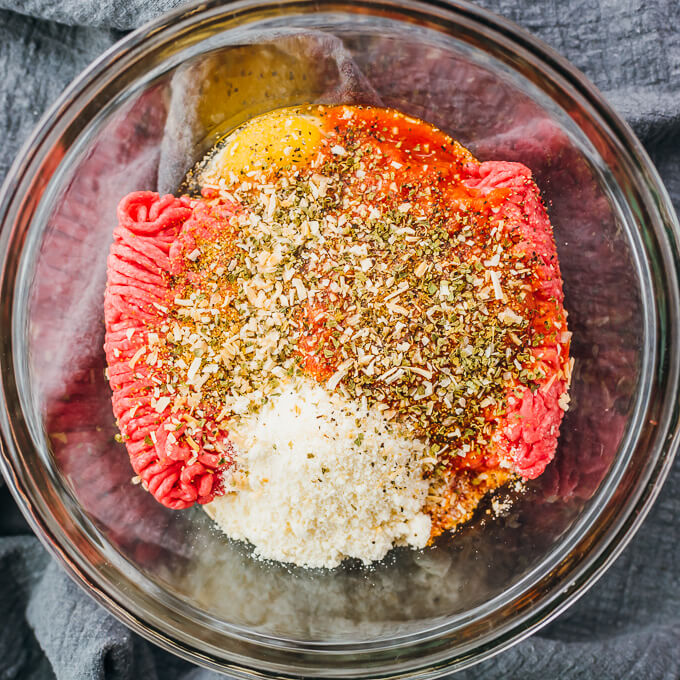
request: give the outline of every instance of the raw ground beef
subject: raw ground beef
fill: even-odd
[[[567,381],[556,378],[566,357],[561,354],[564,344],[568,347],[570,335],[565,328],[562,342],[535,347],[534,354],[540,361],[546,375],[541,387],[534,392],[527,388],[520,397],[509,395],[507,412],[493,443],[513,461],[515,471],[524,478],[532,479],[540,475],[554,457],[560,425],[564,412],[559,401],[568,388]],[[464,182],[468,187],[482,189],[511,188],[512,193],[501,207],[500,217],[515,226],[524,239],[516,247],[526,252],[534,253],[540,257],[537,286],[540,297],[547,301],[556,300],[561,307],[564,299],[561,276],[550,221],[529,169],[519,163],[491,161],[475,167],[473,176]]]
[[[105,297],[106,351],[109,381],[113,392],[113,408],[134,469],[144,487],[160,502],[173,509],[184,509],[196,503],[207,503],[213,500],[218,483],[214,471],[219,465],[219,456],[203,450],[197,458],[190,447],[173,442],[169,436],[171,432],[182,435],[172,424],[167,427],[170,410],[169,406],[159,411],[151,405],[155,385],[149,365],[134,359],[144,347],[150,330],[163,322],[165,314],[175,295],[169,284],[170,250],[192,210],[188,199],[168,195],[161,197],[152,192],[135,192],[124,198],[118,208],[119,225],[115,231],[107,267],[108,279]]]
[[[194,450],[167,436],[171,430],[169,404],[159,411],[152,396],[155,384],[148,364],[138,361],[150,330],[160,325],[177,292],[171,285],[170,275],[179,273],[177,261],[191,251],[192,235],[199,229],[203,235],[220,225],[205,223],[208,215],[202,202],[149,192],[136,192],[122,199],[118,211],[119,225],[115,232],[108,263],[108,279],[105,300],[106,339],[105,346],[110,384],[113,391],[113,408],[135,472],[143,485],[158,501],[171,508],[182,509],[197,503],[209,503],[219,491],[217,469],[233,461],[203,450],[196,456]],[[562,400],[567,388],[567,376],[559,373],[567,358],[559,352],[570,343],[568,333],[560,341],[534,347],[533,352],[547,376],[534,393],[528,388],[509,394],[507,411],[497,427],[491,446],[497,460],[511,461],[511,470],[527,480],[539,476],[554,456],[560,423],[564,412]],[[515,247],[540,257],[535,283],[537,299],[556,302],[561,310],[563,298],[562,285],[551,225],[530,171],[521,164],[504,162],[468,163],[465,185],[482,193],[501,188],[511,190],[497,217],[514,226],[523,236]]]

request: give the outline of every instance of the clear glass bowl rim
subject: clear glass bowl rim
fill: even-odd
[[[408,661],[372,668],[370,677],[435,677],[482,660],[519,641],[547,623],[583,594],[618,556],[643,521],[667,475],[679,442],[677,397],[680,360],[678,349],[678,222],[668,196],[648,156],[628,126],[610,108],[590,82],[556,52],[509,21],[465,2],[426,1],[352,0],[345,2],[298,0],[269,3],[264,0],[241,0],[229,3],[212,0],[206,3],[197,3],[158,18],[120,40],[83,72],[45,115],[11,167],[0,194],[0,289],[3,293],[0,314],[0,428],[2,432],[0,464],[8,486],[36,534],[74,580],[121,621],[156,644],[193,662],[238,676],[299,677],[299,673],[278,659],[262,662],[232,653],[230,663],[191,644],[163,621],[154,620],[122,597],[91,567],[39,503],[25,470],[21,470],[19,439],[29,439],[23,419],[12,412],[5,387],[13,386],[11,294],[13,288],[10,243],[23,236],[16,233],[19,214],[36,208],[23,202],[20,189],[32,180],[31,172],[39,166],[64,120],[79,116],[92,86],[117,70],[125,57],[144,44],[195,25],[201,19],[221,12],[246,21],[250,13],[264,10],[283,11],[299,9],[384,11],[400,19],[412,14],[425,19],[463,21],[492,33],[495,39],[511,43],[524,58],[586,102],[595,113],[598,124],[614,137],[647,181],[641,190],[658,236],[667,238],[659,254],[665,278],[667,318],[659,338],[657,379],[663,382],[664,398],[644,483],[606,532],[601,533],[582,562],[571,566],[569,583],[472,648],[456,654],[446,648],[428,656],[427,635],[391,649],[397,656],[409,647]],[[305,669],[320,677],[347,677],[350,667],[333,665],[338,652],[357,656],[349,665],[361,670],[361,660],[377,650],[369,644],[344,650],[330,646],[304,650],[318,661]],[[440,642],[451,633],[445,630],[437,631]]]

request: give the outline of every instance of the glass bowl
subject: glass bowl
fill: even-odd
[[[44,118],[9,174],[1,199],[0,359],[3,472],[22,509],[39,536],[77,582],[127,625],[161,646],[192,661],[242,677],[434,678],[487,657],[530,633],[575,600],[614,559],[643,519],[669,468],[678,441],[678,227],[668,197],[642,147],[593,87],[558,55],[511,24],[465,3],[356,0],[338,2],[245,0],[228,4],[209,2],[161,18],[123,39],[86,71]],[[245,546],[225,540],[198,509],[182,513],[166,510],[129,482],[132,474],[123,446],[117,443],[102,352],[105,263],[120,197],[134,189],[175,190],[186,170],[225,132],[254,115],[277,107],[305,103],[378,103],[423,118],[455,136],[479,158],[521,161],[532,169],[550,212],[562,267],[575,361],[571,408],[565,417],[556,460],[499,519],[482,506],[469,526],[420,553],[397,549],[371,570],[348,563],[333,571],[301,570],[254,560]]]

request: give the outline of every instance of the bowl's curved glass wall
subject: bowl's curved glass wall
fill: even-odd
[[[403,21],[377,6],[361,15],[345,10],[311,13],[291,7],[278,17],[273,9],[234,29],[234,19],[216,10],[187,29],[135,53],[110,77],[101,79],[100,89],[51,150],[54,170],[31,223],[19,266],[13,325],[15,364],[22,409],[38,453],[29,462],[38,487],[51,488],[56,522],[83,535],[81,553],[92,543],[94,569],[147,613],[147,621],[176,619],[186,645],[201,639],[215,659],[230,653],[223,634],[274,640],[284,648],[353,643],[392,644],[446,626],[455,629],[460,650],[490,630],[488,622],[510,602],[542,597],[533,587],[541,579],[559,579],[557,566],[580,558],[572,549],[590,530],[594,514],[646,473],[644,459],[631,462],[649,400],[658,343],[653,274],[657,265],[641,238],[642,209],[635,213],[634,173],[616,158],[616,146],[598,131],[576,98],[515,55],[508,46],[485,38],[484,29],[420,21],[416,12]],[[299,570],[255,561],[245,546],[225,540],[198,509],[179,514],[163,508],[134,485],[124,446],[113,439],[116,432],[104,370],[102,304],[108,252],[120,197],[133,190],[175,191],[189,167],[225,132],[254,115],[279,107],[309,102],[368,104],[393,107],[436,124],[481,158],[519,161],[531,167],[551,216],[563,275],[575,366],[571,396],[555,461],[500,518],[483,506],[469,526],[420,553],[397,549],[372,570],[348,564],[332,572]]]

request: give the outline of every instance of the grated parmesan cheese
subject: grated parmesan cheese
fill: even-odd
[[[425,444],[397,432],[384,416],[300,377],[271,400],[259,412],[243,417],[235,427],[233,440],[239,444],[238,468],[227,473],[225,478],[226,494],[215,499],[206,509],[225,533],[235,539],[251,541],[259,557],[311,567],[334,567],[350,556],[367,564],[380,559],[395,545],[425,546],[430,535],[431,519],[423,510],[429,485],[423,477],[423,463],[428,454]]]

